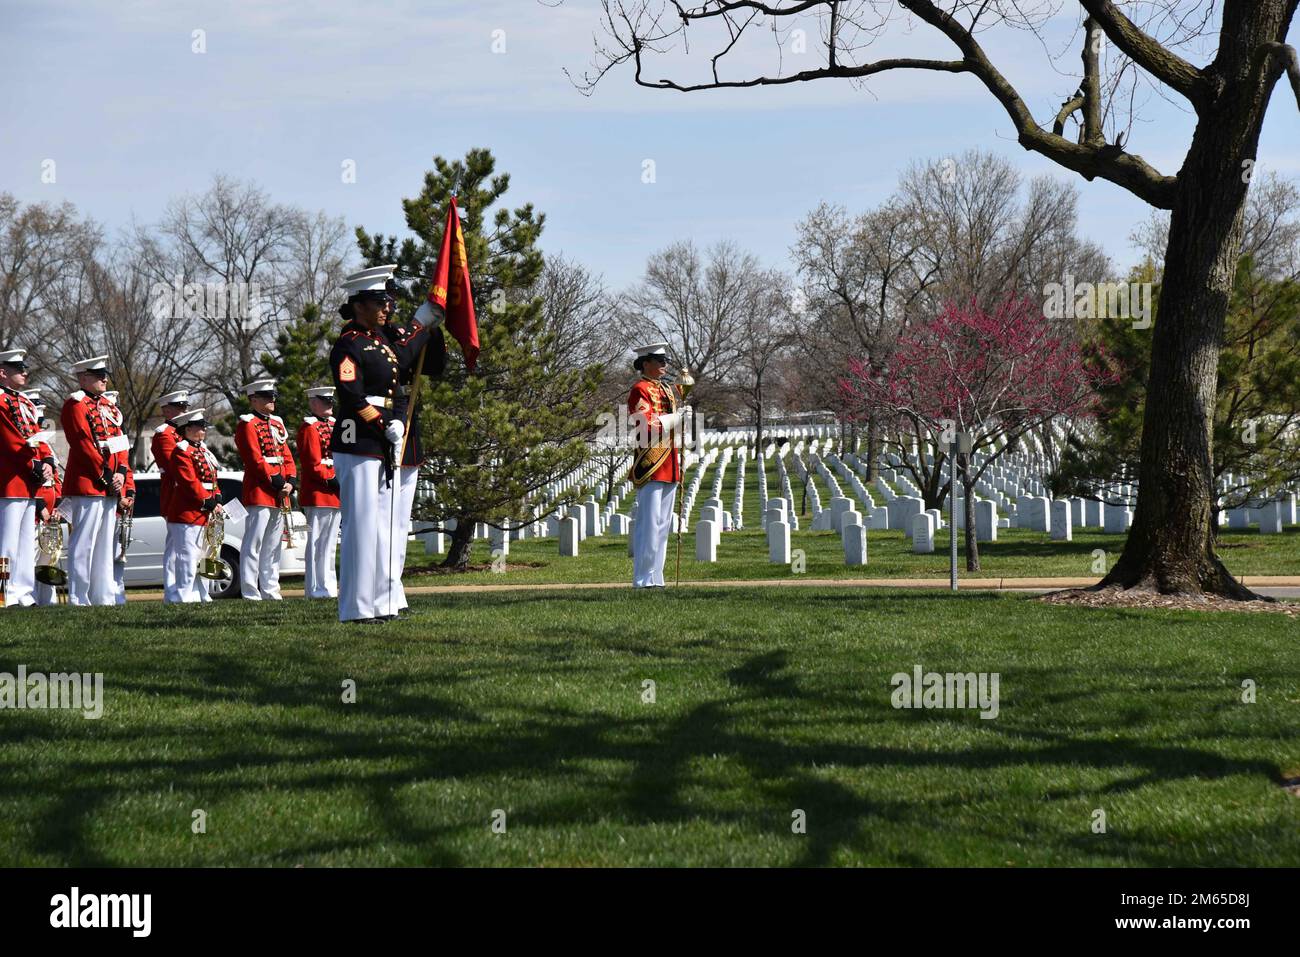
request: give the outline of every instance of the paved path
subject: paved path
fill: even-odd
[[[681,588],[758,587],[824,587],[871,588],[949,589],[948,578],[919,579],[889,578],[867,579],[831,579],[790,576],[778,579],[682,581]],[[406,595],[452,594],[483,592],[543,591],[631,589],[630,582],[601,582],[597,583],[578,583],[406,585]],[[971,578],[958,580],[960,590],[1038,592],[1077,587],[1086,587],[1096,583],[1096,578]],[[1264,595],[1280,598],[1300,598],[1300,576],[1245,576],[1243,583]],[[163,593],[150,591],[129,591],[128,598],[132,601],[160,601]],[[282,589],[285,598],[303,597],[302,589]]]

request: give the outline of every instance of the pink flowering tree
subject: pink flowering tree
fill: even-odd
[[[959,455],[957,466],[963,489],[967,570],[976,571],[980,568],[971,490],[991,464],[1028,432],[1040,429],[1056,418],[1076,419],[1092,413],[1098,385],[1111,375],[1103,357],[1087,352],[1044,318],[1040,306],[1025,298],[1010,297],[989,311],[974,302],[964,306],[948,303],[937,317],[908,329],[896,342],[883,362],[872,364],[870,356],[853,360],[840,386],[859,419],[872,414],[891,424],[893,432],[914,437],[919,448],[928,440],[936,441],[934,464],[926,469],[931,479],[941,475],[948,440],[961,431],[970,434],[972,455]],[[971,460],[975,454],[984,456],[976,467]]]

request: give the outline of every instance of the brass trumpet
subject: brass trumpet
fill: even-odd
[[[280,508],[282,515],[282,543],[292,549],[295,547],[292,524],[292,509],[290,500],[290,496],[286,494],[283,498]]]
[[[224,513],[215,510],[208,515],[208,520],[204,533],[204,542],[207,553],[200,563],[198,575],[205,579],[224,581],[233,578],[233,572],[229,564],[219,556],[224,543]]]
[[[124,562],[132,540],[133,524],[133,505],[123,505],[122,513],[117,526],[117,550],[114,558],[115,562]]]
[[[48,559],[47,563],[38,565],[35,571],[35,578],[39,583],[56,588],[65,586],[67,582],[67,574],[59,565],[65,542],[62,522],[55,518],[40,524],[37,535],[38,549]]]

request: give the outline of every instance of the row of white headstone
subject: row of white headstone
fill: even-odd
[[[760,507],[772,561],[788,562],[790,532],[798,529],[791,469],[811,508],[813,530],[833,530],[843,539],[848,564],[866,564],[866,529],[901,529],[918,553],[934,551],[936,533],[946,526],[938,509],[926,510],[920,491],[907,472],[907,463],[896,455],[886,455],[871,490],[867,487],[868,463],[852,452],[843,452],[829,427],[815,426],[775,432],[766,429],[761,462],[774,459],[781,495],[769,499],[766,468],[759,467],[756,478]],[[1044,494],[1047,456],[1025,444],[990,465],[976,485],[973,509],[978,542],[996,542],[998,528],[1021,527],[1048,533],[1053,539],[1070,541],[1075,528],[1093,527],[1119,535],[1130,528],[1135,489],[1120,481],[1107,488],[1108,502],[1079,498],[1053,500]],[[507,532],[480,523],[474,537],[490,539],[494,552],[509,553],[509,541],[532,537],[556,537],[561,555],[577,555],[579,543],[591,535],[629,535],[635,525],[635,502],[625,514],[619,511],[621,500],[632,497],[633,487],[625,480],[615,488],[605,506],[604,463],[592,462],[548,486],[534,512],[538,520]],[[742,528],[745,474],[754,430],[705,431],[701,437],[702,455],[686,453],[690,481],[683,500],[684,532],[689,531],[699,491],[713,466],[710,496],[700,505],[696,551],[701,560],[715,561],[720,532]],[[1276,533],[1296,522],[1296,493],[1285,490],[1257,507],[1224,510],[1219,519],[1231,529],[1257,525],[1263,533]],[[595,487],[595,494],[543,519],[548,505],[578,489]],[[731,511],[721,502],[728,469],[734,462],[735,494]],[[426,552],[439,553],[446,549],[442,532],[426,532]],[[811,476],[817,475],[833,495],[825,506]],[[965,503],[958,503],[957,528],[965,528]],[[625,475],[631,456],[614,473]],[[972,460],[977,470],[984,460],[975,455]],[[447,521],[446,532],[454,530],[454,520]]]

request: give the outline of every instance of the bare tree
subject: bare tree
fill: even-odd
[[[742,312],[762,272],[756,259],[728,240],[716,243],[704,258],[692,242],[677,242],[650,257],[643,281],[618,299],[618,310],[622,341],[666,340],[677,360],[692,372],[696,383],[690,400],[698,408],[726,395],[731,369],[738,357],[739,331],[734,318]]]
[[[203,283],[200,302],[187,295],[185,306],[207,332],[211,345],[210,360],[204,371],[204,382],[224,395],[233,408],[238,400],[241,385],[255,377],[259,354],[273,346],[275,331],[290,312],[286,308],[296,282],[301,291],[305,276],[294,268],[295,247],[320,236],[303,226],[299,212],[275,203],[260,188],[218,174],[204,195],[180,197],[170,204],[160,228],[172,246],[171,279],[177,284]]]
[[[677,92],[783,84],[833,78],[861,81],[884,72],[910,70],[970,75],[1003,107],[1021,145],[1090,180],[1105,178],[1172,216],[1164,261],[1165,284],[1159,319],[1154,328],[1141,449],[1137,511],[1123,553],[1099,585],[1164,592],[1255,597],[1232,577],[1213,550],[1212,418],[1219,351],[1240,245],[1248,182],[1269,100],[1284,75],[1300,107],[1300,58],[1286,40],[1299,0],[1257,0],[1217,6],[1208,0],[1117,4],[1111,0],[1078,0],[1077,65],[1055,62],[1044,33],[1060,4],[1014,0],[774,0],[706,0],[690,7],[651,0],[602,0],[606,39],[598,41],[595,65],[582,81],[588,90],[618,64],[632,63],[638,85]],[[1073,72],[1079,84],[1043,125],[1005,73],[994,64],[980,40],[992,29],[1020,29],[1037,33],[1051,69]],[[1176,174],[1166,174],[1129,149],[1135,132],[1132,92],[1140,82],[1181,100],[1195,113],[1195,132]],[[907,14],[954,48],[953,57],[873,56],[873,44],[894,34]],[[821,65],[784,74],[778,62],[783,33],[797,18],[814,26],[824,51]],[[662,57],[677,70],[696,61],[676,54],[691,29],[690,53],[713,41],[708,73],[699,81],[648,77],[648,61]],[[775,38],[778,61],[775,71],[733,79],[724,76],[732,62],[752,57],[765,38]]]
[[[314,305],[322,312],[339,301],[341,281],[350,270],[350,264],[353,260],[354,244],[352,233],[343,217],[329,217],[322,210],[313,214],[296,210],[289,218],[290,230],[287,241],[289,256],[286,266],[285,299],[285,313],[291,317],[300,316],[307,305]]]
[[[50,370],[51,362],[47,330],[51,297],[60,297],[69,272],[77,271],[89,252],[99,241],[99,227],[92,222],[81,220],[72,204],[53,205],[41,203],[24,206],[11,194],[3,193],[0,197],[0,349],[25,348],[37,373]]]
[[[557,254],[547,256],[540,277],[528,296],[541,298],[546,329],[555,336],[554,356],[567,368],[583,368],[593,365],[607,365],[626,354],[628,350],[612,329],[613,305],[602,278],[577,261]]]
[[[817,407],[839,409],[843,399],[837,382],[851,360],[869,354],[877,364],[887,359],[888,347],[925,303],[927,290],[937,281],[938,267],[922,255],[921,237],[906,205],[894,198],[879,207],[851,219],[842,207],[822,204],[797,226],[798,237],[791,252],[802,281],[807,310],[797,345],[809,367],[828,370],[815,394]],[[869,468],[875,477],[880,443],[877,418],[868,412],[866,423]]]
[[[738,329],[737,358],[731,379],[733,389],[753,416],[756,428],[755,452],[762,452],[763,430],[768,397],[774,392],[775,381],[782,359],[795,337],[789,279],[777,270],[755,276],[750,292],[735,318]]]

